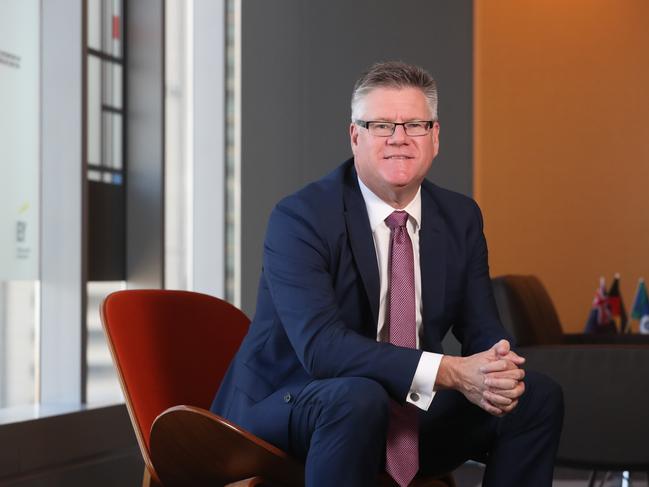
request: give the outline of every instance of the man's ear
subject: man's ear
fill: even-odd
[[[440,127],[439,122],[435,121],[433,125],[432,131],[434,150],[434,154],[433,158],[437,156],[439,152],[439,137]]]
[[[358,136],[359,134],[357,125],[353,123],[351,123],[349,129],[350,141],[352,152],[356,153],[355,152],[355,148],[357,147],[358,141],[357,143]]]

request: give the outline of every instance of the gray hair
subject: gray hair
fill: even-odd
[[[398,61],[377,62],[356,81],[352,95],[351,104],[352,121],[357,118],[359,106],[363,98],[371,91],[376,88],[395,88],[400,89],[410,87],[419,88],[426,96],[433,120],[438,121],[437,111],[438,99],[436,82],[430,74],[421,67]]]

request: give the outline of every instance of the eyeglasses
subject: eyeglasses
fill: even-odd
[[[397,126],[403,126],[405,133],[409,136],[423,136],[429,133],[435,121],[412,121],[401,123],[382,121],[372,121],[354,120],[354,123],[359,126],[366,128],[371,135],[381,137],[389,137],[393,135]]]

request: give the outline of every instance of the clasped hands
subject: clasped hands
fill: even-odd
[[[516,406],[525,389],[524,380],[525,372],[521,367],[526,360],[511,350],[509,342],[503,339],[487,350],[467,357],[458,357],[444,356],[438,374],[438,382],[441,387],[455,389],[463,393],[468,400],[495,416],[501,416],[513,410]]]

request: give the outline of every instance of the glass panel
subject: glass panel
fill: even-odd
[[[122,18],[122,0],[112,0],[113,7],[112,18],[112,51],[111,51],[114,56],[120,57],[122,56],[122,52],[121,48],[122,42],[123,25]]]
[[[100,0],[87,0],[87,43],[88,47],[98,50],[101,50],[101,11]]]
[[[88,163],[97,165],[101,164],[101,101],[100,97],[101,79],[100,75],[101,65],[101,61],[95,56],[89,55],[87,58],[88,76],[87,81],[87,104],[87,152]]]
[[[123,150],[122,141],[122,116],[119,114],[115,114],[111,114],[112,126],[112,167],[116,169],[122,169],[122,154]]]
[[[102,51],[113,56],[118,57],[122,56],[121,46],[123,27],[121,12],[121,0],[104,0],[102,4]]]
[[[102,115],[102,158],[103,166],[118,169],[122,169],[122,115],[116,113],[104,111]]]
[[[122,66],[116,63],[104,61],[102,64],[102,84],[103,102],[104,104],[114,108],[122,108]]]
[[[35,375],[36,367],[35,360],[36,342],[35,334],[38,313],[37,298],[38,281],[0,281],[0,408],[13,406],[30,404],[35,401]]]
[[[103,111],[102,114],[101,135],[102,157],[102,165],[106,167],[112,167],[112,134],[113,125],[112,124],[112,117],[110,112]]]
[[[87,402],[91,404],[102,404],[120,402],[124,400],[106,341],[101,323],[99,311],[103,299],[110,293],[127,288],[124,281],[114,281],[112,282],[88,282],[87,287],[88,296],[87,317],[88,336],[87,341],[87,362],[88,366],[87,385]]]

